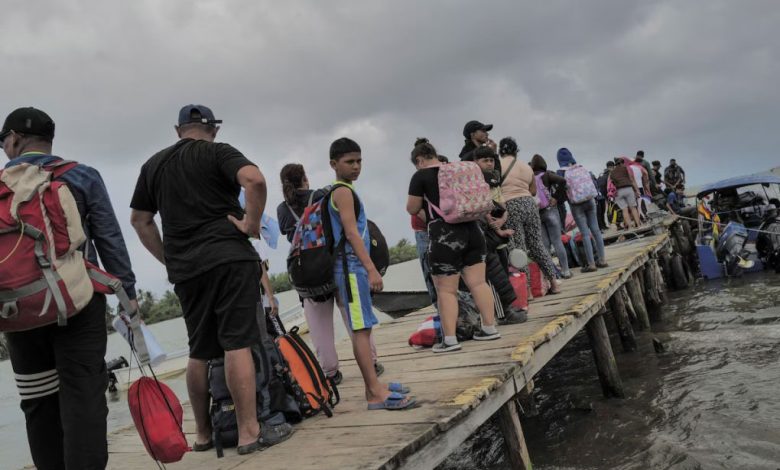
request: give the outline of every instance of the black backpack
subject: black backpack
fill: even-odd
[[[390,263],[390,256],[387,241],[377,225],[369,219],[367,223],[370,240],[370,257],[376,268],[382,276],[384,276]]]
[[[270,400],[269,404],[271,413],[282,412],[289,423],[296,423],[302,421],[304,410],[300,409],[298,400],[287,384],[287,374],[284,368],[284,362],[279,352],[274,341],[269,339],[263,342],[263,347],[252,347],[252,353],[256,366],[256,382],[257,392],[256,401],[258,422],[260,420],[264,403],[264,398],[260,390],[264,380],[263,373],[267,374],[267,383]],[[211,401],[210,415],[212,427],[212,438],[219,458],[223,457],[223,447],[235,447],[238,443],[238,433],[235,406],[227,386],[223,358],[210,360],[208,376]]]

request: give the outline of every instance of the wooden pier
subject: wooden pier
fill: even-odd
[[[429,350],[416,351],[407,345],[407,338],[433,309],[428,308],[382,325],[374,332],[380,359],[386,369],[383,379],[403,382],[411,387],[421,406],[410,411],[367,411],[361,379],[348,342],[339,345],[344,381],[340,387],[341,401],[331,419],[320,415],[296,426],[296,433],[290,440],[259,453],[241,457],[230,448],[223,459],[217,459],[215,452],[188,453],[181,462],[166,465],[167,469],[350,469],[431,469],[440,463],[490,417],[498,412],[512,468],[531,468],[522,432],[516,398],[531,386],[533,377],[583,328],[587,329],[605,396],[623,397],[624,393],[603,316],[609,311],[617,324],[623,348],[630,351],[637,346],[633,328],[642,329],[649,326],[647,305],[659,304],[663,297],[658,255],[671,249],[671,240],[667,230],[657,235],[651,230],[632,240],[614,243],[607,247],[608,268],[585,274],[579,273],[562,284],[562,294],[542,297],[531,302],[529,320],[523,324],[499,327],[502,339],[488,342],[465,341],[461,352],[436,355]],[[109,435],[109,468],[119,470],[156,468],[133,426]],[[192,443],[194,425],[189,407],[185,407],[185,431]]]

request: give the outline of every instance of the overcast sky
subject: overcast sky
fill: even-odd
[[[129,224],[129,202],[140,165],[156,151],[173,143],[178,108],[187,103],[208,104],[224,122],[219,139],[234,145],[260,166],[269,181],[269,209],[273,215],[281,197],[278,170],[287,162],[303,162],[314,186],[331,182],[327,151],[332,139],[349,135],[363,147],[364,169],[356,188],[390,242],[413,237],[404,208],[408,182],[413,170],[408,157],[415,136],[428,136],[441,153],[455,158],[463,142],[463,123],[474,118],[495,125],[492,137],[515,136],[524,158],[540,152],[555,169],[555,151],[563,145],[594,172],[600,171],[607,159],[644,149],[649,160],[677,158],[693,184],[778,166],[780,91],[780,10],[776,1],[514,1],[288,1],[228,0],[40,1],[6,0],[0,17],[1,111],[3,115],[20,106],[36,106],[49,112],[58,125],[54,153],[97,167],[103,174],[125,234],[140,288],[161,292],[168,288],[164,268],[146,253]],[[283,271],[287,248],[286,240],[272,257],[272,272]]]

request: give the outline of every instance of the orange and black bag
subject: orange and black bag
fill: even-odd
[[[329,417],[333,415],[333,409],[340,399],[336,385],[324,373],[314,354],[298,333],[298,327],[293,327],[290,331],[279,335],[275,341],[288,366],[290,379],[295,382],[302,393],[295,394],[296,398],[303,402],[299,403],[302,414],[306,417],[314,416],[321,411]]]

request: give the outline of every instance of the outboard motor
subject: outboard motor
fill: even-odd
[[[718,259],[725,263],[727,275],[739,275],[742,269],[753,267],[752,264],[748,265],[747,259],[748,253],[744,251],[745,244],[748,238],[748,232],[744,225],[736,222],[730,222],[720,236],[717,245],[716,252]]]
[[[780,220],[771,220],[762,224],[756,242],[756,247],[759,257],[766,265],[771,267],[778,273],[780,273]]]
[[[108,374],[109,378],[108,389],[112,393],[117,391],[116,385],[118,381],[114,371],[129,366],[129,364],[126,358],[120,355],[119,357],[111,360],[106,363],[106,367]]]

